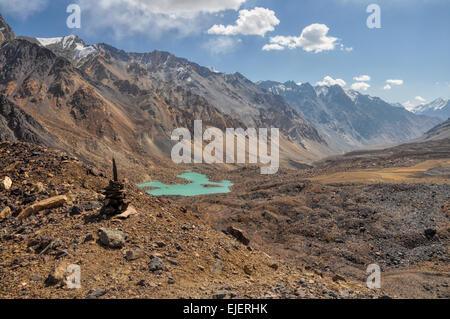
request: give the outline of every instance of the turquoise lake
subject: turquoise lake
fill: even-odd
[[[187,197],[214,194],[222,194],[231,192],[230,187],[232,187],[233,183],[227,180],[217,183],[211,182],[206,175],[197,173],[191,171],[188,171],[176,177],[191,181],[187,184],[179,184],[167,185],[158,181],[156,181],[136,185],[140,188],[156,188],[147,191],[148,194],[155,196],[173,196],[178,195]]]

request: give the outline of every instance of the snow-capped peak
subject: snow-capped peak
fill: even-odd
[[[69,36],[50,38],[36,38],[40,45],[47,47],[51,47],[52,50],[60,51],[62,55],[77,62],[93,54],[97,54],[99,49],[94,45],[86,45],[83,40],[79,38],[75,35],[69,35]]]
[[[355,101],[359,94],[360,93],[356,91],[351,89],[344,89],[345,94],[354,102],[355,102]]]
[[[36,38],[36,39],[41,45],[45,47],[48,46],[59,43],[63,40],[63,37],[56,37],[54,38]]]
[[[209,71],[213,72],[214,73],[218,74],[223,73],[219,71],[213,67],[209,66],[211,67],[208,67]]]

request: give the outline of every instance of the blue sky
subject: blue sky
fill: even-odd
[[[18,35],[41,37],[54,37],[78,33],[88,44],[105,42],[127,51],[145,52],[156,49],[165,50],[205,66],[210,66],[227,73],[240,72],[253,81],[264,80],[307,82],[315,84],[327,77],[326,83],[339,83],[347,88],[354,87],[364,93],[381,97],[391,102],[419,104],[422,99],[429,102],[438,97],[450,98],[450,0],[282,0],[117,0],[111,1],[65,0],[0,0],[0,11]],[[67,17],[66,8],[70,3],[78,3],[81,8],[81,29],[69,29],[66,24]],[[381,29],[369,29],[365,23],[370,14],[365,11],[370,3],[377,3],[381,10]],[[265,46],[273,50],[262,50]]]

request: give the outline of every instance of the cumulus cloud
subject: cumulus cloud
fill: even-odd
[[[239,17],[234,25],[230,25],[226,26],[222,25],[213,25],[208,31],[209,34],[224,35],[256,35],[264,37],[267,32],[274,31],[275,27],[281,22],[276,16],[274,11],[261,7],[257,7],[251,10],[243,10],[239,11]]]
[[[386,90],[391,90],[392,89],[391,85],[387,84],[386,84],[383,89]]]
[[[371,87],[370,84],[369,84],[365,82],[355,82],[357,83],[353,83],[351,87],[353,90],[362,91],[366,91]]]
[[[279,50],[287,48],[291,49],[300,48],[308,52],[318,53],[324,51],[334,50],[337,44],[338,38],[334,37],[328,35],[329,27],[323,24],[311,24],[303,29],[300,36],[275,36],[270,38],[270,44],[264,45],[263,50]]]
[[[416,96],[415,99],[417,101],[421,103],[425,103],[426,102],[426,98],[425,100],[424,98],[420,96]]]
[[[263,46],[262,50],[265,51],[279,51],[284,50],[284,47],[278,44],[267,44]]]
[[[367,82],[371,80],[371,77],[368,75],[363,75],[355,77],[353,79],[358,82]]]
[[[119,38],[137,33],[144,34],[151,36],[160,36],[163,31],[175,31],[181,36],[200,32],[213,15],[225,10],[237,10],[247,0],[108,0],[101,0],[97,1],[85,0],[75,0],[83,9],[83,31],[88,32],[109,31]]]
[[[0,9],[2,13],[12,15],[16,17],[24,19],[32,15],[45,9],[48,3],[48,0],[36,0],[32,1],[26,0],[0,0]]]
[[[323,80],[316,83],[316,86],[331,86],[338,85],[342,87],[345,87],[346,83],[343,79],[334,79],[330,76],[325,76]]]
[[[403,80],[395,79],[390,79],[386,80],[386,82],[387,84],[398,85],[398,86],[403,85],[404,81]]]

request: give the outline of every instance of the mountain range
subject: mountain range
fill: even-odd
[[[1,139],[34,141],[46,146],[63,149],[87,161],[102,164],[105,157],[114,156],[129,168],[156,164],[159,158],[167,158],[174,143],[170,138],[172,130],[178,127],[188,127],[192,132],[194,119],[202,119],[205,126],[227,128],[276,127],[280,129],[280,151],[283,164],[310,163],[325,156],[365,146],[403,142],[418,137],[442,121],[438,119],[412,113],[375,98],[336,86],[326,87],[314,87],[307,83],[300,85],[290,82],[283,84],[269,81],[254,83],[239,73],[226,74],[161,51],[142,53],[126,52],[103,43],[89,45],[75,35],[57,38],[39,38],[17,37],[0,15],[0,135]]]
[[[439,123],[439,119],[413,113],[386,102],[379,98],[362,94],[356,91],[343,88],[339,85],[329,86],[313,86],[308,83],[298,84],[292,81],[282,83],[271,81],[262,81],[257,84],[269,92],[282,96],[289,104],[300,112],[320,133],[335,152],[346,151],[368,146],[394,144],[404,142],[419,137],[426,131]]]
[[[425,115],[435,117],[437,117],[443,120],[450,118],[450,100],[441,98],[439,98],[427,104],[422,104],[411,109],[412,112],[416,114]]]

